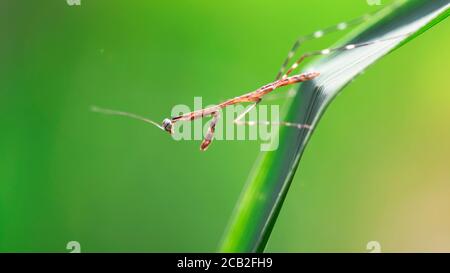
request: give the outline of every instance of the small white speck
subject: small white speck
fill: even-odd
[[[313,34],[315,38],[319,38],[323,36],[324,34],[324,32],[322,31],[317,31]]]
[[[292,66],[292,69],[294,69],[298,67],[298,63],[294,63]]]
[[[294,52],[292,51],[290,51],[288,55],[288,58],[292,58],[294,56]]]
[[[332,51],[329,49],[324,49],[326,50],[322,50],[321,53],[321,54],[326,55],[330,53]]]
[[[350,50],[355,48],[356,46],[353,44],[349,44],[351,45],[347,45],[345,48],[346,50]]]
[[[340,22],[337,26],[338,31],[339,30],[343,30],[347,28],[348,27],[347,23],[343,22],[341,24]]]

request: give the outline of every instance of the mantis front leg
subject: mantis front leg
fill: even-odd
[[[214,112],[210,114],[212,115],[212,117],[208,130],[208,131],[204,139],[201,144],[200,148],[203,152],[204,151],[208,148],[211,143],[212,142],[215,130],[215,127],[220,116],[219,112]]]

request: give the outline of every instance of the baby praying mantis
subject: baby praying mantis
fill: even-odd
[[[186,121],[191,121],[206,117],[211,117],[208,130],[200,146],[200,150],[204,151],[209,147],[212,142],[216,126],[220,116],[220,111],[225,108],[232,105],[246,103],[251,103],[251,105],[239,115],[234,121],[235,124],[253,126],[257,124],[287,126],[297,129],[312,130],[311,125],[287,122],[249,121],[243,121],[243,118],[261,102],[266,95],[273,92],[281,87],[287,86],[303,82],[312,80],[320,76],[320,71],[312,71],[292,75],[299,67],[304,60],[310,57],[324,55],[339,51],[353,50],[357,48],[368,46],[377,43],[400,38],[407,35],[401,35],[384,39],[346,45],[338,47],[309,52],[302,55],[286,70],[290,62],[297,52],[300,46],[307,41],[320,38],[327,34],[348,29],[357,25],[369,19],[371,15],[366,15],[361,17],[347,22],[343,22],[333,26],[320,30],[314,32],[308,35],[298,38],[283,63],[274,81],[263,86],[253,91],[225,101],[217,105],[177,116],[164,119],[161,124],[141,116],[132,113],[113,110],[93,106],[90,110],[105,114],[125,116],[152,124],[164,131],[173,134],[173,127],[177,122]]]

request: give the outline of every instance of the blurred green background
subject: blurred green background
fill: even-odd
[[[26,1],[0,0],[0,252],[69,252],[65,248],[68,241],[79,241],[83,252],[208,252],[216,250],[233,209],[259,151],[258,141],[216,141],[206,153],[198,151],[199,141],[173,141],[169,136],[146,124],[124,118],[104,116],[88,111],[92,104],[139,113],[157,120],[169,116],[172,106],[179,104],[193,105],[193,96],[202,96],[204,104],[211,104],[256,88],[272,80],[296,37],[377,9],[364,0],[280,1],[131,1],[81,0],[81,6],[70,6],[64,1]],[[266,250],[270,252],[366,252],[367,241],[379,241],[383,251],[450,251],[450,93],[449,64],[450,22],[446,20],[405,46],[384,58],[348,87],[329,108],[318,127],[306,151]],[[331,36],[304,49],[315,49],[329,46],[339,36]]]

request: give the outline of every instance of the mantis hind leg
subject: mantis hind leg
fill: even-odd
[[[307,35],[299,37],[294,43],[292,47],[287,56],[283,62],[280,68],[275,80],[280,79],[284,73],[289,63],[295,55],[302,44],[308,41],[318,39],[323,37],[329,34],[346,30],[356,26],[368,20],[371,16],[370,14],[366,14],[366,15],[359,17],[349,21],[339,23],[335,25],[321,29]]]

